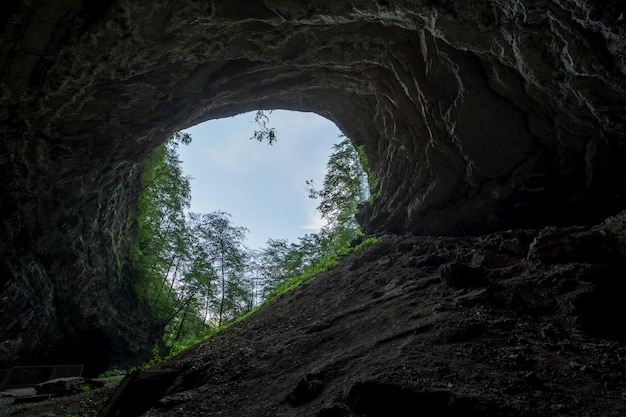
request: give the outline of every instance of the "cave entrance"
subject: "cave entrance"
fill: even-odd
[[[293,285],[335,261],[337,254],[347,249],[361,237],[355,216],[358,205],[367,198],[367,176],[360,162],[362,153],[331,122],[312,113],[277,111],[271,113],[271,128],[277,133],[273,144],[253,140],[257,128],[254,113],[208,122],[184,131],[193,139],[186,147],[172,141],[157,150],[145,165],[142,177],[144,186],[139,205],[137,250],[133,259],[143,297],[164,323],[163,345],[167,356],[180,347],[193,343],[285,291]],[[196,178],[192,181],[180,177]]]
[[[309,198],[305,182],[312,179],[317,187],[321,187],[326,170],[326,165],[333,146],[341,141],[342,133],[334,123],[314,113],[282,110],[264,112],[270,117],[269,125],[276,130],[277,140],[272,146],[250,139],[257,128],[254,111],[227,118],[211,120],[194,126],[185,130],[193,139],[190,145],[179,148],[184,174],[191,176],[191,212],[206,213],[220,210],[231,214],[233,223],[248,228],[247,245],[254,249],[262,246],[270,239],[286,239],[293,242],[306,234],[319,232],[323,222],[316,208],[320,202]]]

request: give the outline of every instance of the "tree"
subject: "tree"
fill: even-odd
[[[153,154],[144,164],[142,174],[142,187],[138,201],[137,238],[133,248],[132,262],[136,272],[135,289],[157,313],[163,327],[163,343],[170,351],[195,342],[214,328],[250,310],[255,304],[254,289],[258,280],[247,274],[249,253],[243,245],[247,229],[232,225],[229,214],[221,211],[208,214],[186,213],[190,205],[190,179],[183,176],[181,162],[178,155],[178,147],[191,141],[189,135],[176,133],[162,146],[155,150]]]
[[[150,303],[163,321],[167,323],[171,315],[171,309],[176,297],[174,289],[176,280],[180,275],[184,263],[189,256],[188,250],[192,237],[185,221],[184,209],[189,207],[191,197],[189,178],[182,175],[181,163],[178,157],[177,149],[180,144],[190,143],[190,136],[183,134],[175,134],[162,146],[156,149],[153,154],[144,164],[142,175],[142,188],[138,199],[137,238],[133,252],[132,261],[139,276],[137,288],[142,288],[144,296]]]
[[[359,203],[367,197],[367,178],[359,162],[359,155],[347,138],[335,146],[329,159],[322,189],[316,190],[311,181],[307,181],[310,197],[320,199],[319,211],[328,224],[319,233],[305,235],[296,243],[275,239],[268,240],[266,248],[255,252],[249,251],[243,244],[248,229],[232,225],[229,213],[218,211],[209,214],[185,213],[190,205],[190,179],[183,175],[177,147],[192,140],[188,135],[175,134],[165,145],[155,151],[151,158],[145,162],[142,178],[142,190],[139,198],[137,224],[138,233],[132,259],[138,274],[136,289],[157,312],[164,328],[163,341],[165,346],[175,350],[198,340],[214,329],[252,309],[260,300],[292,277],[308,274],[335,259],[339,250],[348,245],[360,231],[354,217]],[[275,142],[275,131],[267,126],[269,118],[261,110],[257,115],[257,122],[262,129],[254,138]]]
[[[272,113],[271,109],[266,114],[264,110],[257,110],[255,117],[255,121],[260,130],[254,130],[252,138],[260,142],[267,140],[268,144],[271,145],[277,140],[276,136],[276,132],[274,128],[269,127],[269,118],[268,114]]]
[[[360,162],[361,156],[349,139],[345,137],[340,143],[333,145],[333,151],[329,158],[322,188],[316,189],[312,180],[306,181],[310,198],[322,200],[317,208],[323,218],[327,222],[321,233],[335,251],[348,244],[361,232],[355,217],[359,204],[367,199],[369,194],[368,183],[368,177]]]
[[[294,266],[289,263],[289,242],[285,239],[269,239],[266,243],[266,247],[260,250],[259,257],[259,265],[260,275],[263,281],[263,295],[264,297],[287,279],[294,274]]]
[[[300,238],[298,242],[289,244],[286,240],[268,239],[266,247],[258,252],[258,264],[256,271],[263,281],[263,296],[265,297],[291,278],[314,271],[331,263],[342,249],[347,248],[360,232],[355,216],[359,204],[368,197],[368,177],[361,165],[362,156],[353,146],[349,139],[345,138],[333,147],[333,152],[330,156],[322,190],[317,190],[311,180],[306,182],[310,198],[321,199],[318,209],[327,223],[319,233],[306,235]]]
[[[240,309],[240,303],[246,301],[250,296],[242,282],[245,269],[246,253],[243,243],[247,228],[233,226],[230,221],[228,213],[218,211],[209,214],[193,215],[199,227],[198,231],[202,246],[206,252],[219,280],[219,285],[217,301],[218,326],[224,322],[226,317],[233,318]]]
[[[198,227],[192,220],[193,214],[189,214],[188,219],[189,223],[194,232],[195,239],[191,258],[184,273],[182,280],[177,288],[179,298],[182,302],[176,326],[173,326],[168,336],[171,345],[178,343],[185,344],[185,341],[192,342],[196,340],[209,329],[208,319],[211,309],[211,305],[216,295],[216,288],[218,279],[216,271],[210,261],[209,256],[199,239]]]

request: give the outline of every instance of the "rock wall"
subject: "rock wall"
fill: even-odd
[[[34,3],[8,1],[0,18],[0,141],[1,285],[0,364],[59,359],[60,351],[89,362],[100,356],[109,363],[139,355],[151,345],[149,324],[141,334],[131,334],[125,314],[141,309],[126,280],[127,238],[132,230],[135,188],[142,159],[172,132],[208,120],[262,107],[312,111],[332,120],[358,145],[364,145],[377,183],[372,203],[361,211],[361,221],[369,233],[385,231],[461,235],[505,228],[595,221],[624,207],[626,168],[624,145],[626,70],[624,6],[620,1],[412,1],[376,0],[291,2],[283,0],[245,1],[108,1],[94,2],[44,0]]]

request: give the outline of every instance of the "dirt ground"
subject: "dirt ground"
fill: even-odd
[[[16,417],[87,415],[94,416],[281,416],[352,417],[431,416],[626,416],[626,301],[626,212],[595,226],[508,231],[480,237],[443,237],[383,236],[373,245],[343,259],[339,265],[289,293],[281,296],[233,327],[148,370],[127,377],[117,388],[106,388],[37,405],[7,410],[4,414]]]

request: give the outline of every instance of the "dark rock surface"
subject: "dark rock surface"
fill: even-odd
[[[624,145],[626,70],[623,1],[395,1],[211,1],[111,1],[45,0],[36,2],[4,1],[0,18],[0,232],[0,318],[0,364],[70,358],[93,363],[98,357],[110,363],[135,358],[151,347],[149,313],[141,313],[125,276],[138,170],[142,159],[172,132],[206,120],[264,107],[313,111],[332,120],[358,145],[363,145],[378,181],[371,206],[362,211],[362,221],[369,232],[404,232],[460,235],[514,227],[589,222],[624,208],[626,168]],[[132,317],[146,317],[139,334],[131,333]]]
[[[171,359],[125,379],[114,393],[98,391],[6,413],[13,417],[27,417],[89,413],[100,417],[245,416],[389,417],[592,416],[620,417],[626,415],[626,331],[622,319],[626,315],[624,269],[626,265],[626,211],[596,226],[561,229],[514,230],[476,237],[438,237],[384,236],[377,243],[345,258],[339,265],[263,307],[243,321]],[[454,288],[441,280],[441,265],[454,263],[473,265],[483,285],[470,288]],[[569,256],[592,240],[608,249],[601,254],[579,259]],[[567,239],[573,252],[554,252],[554,243]]]

